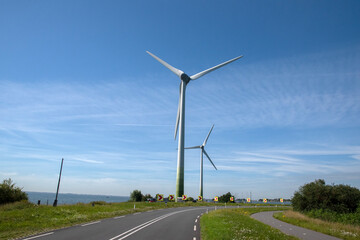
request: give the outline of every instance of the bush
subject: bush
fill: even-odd
[[[194,198],[192,197],[188,197],[186,201],[191,202],[195,201],[194,200]]]
[[[141,202],[143,197],[143,196],[140,190],[134,190],[130,195],[130,201],[135,202]]]
[[[318,218],[326,221],[333,222],[339,222],[344,224],[359,225],[360,225],[360,212],[350,213],[338,213],[334,211],[328,210],[319,209],[317,210],[312,210],[308,212],[304,213],[308,216],[314,218]]]
[[[24,192],[23,192],[21,188],[17,187],[15,187],[15,182],[14,184],[10,178],[9,179],[5,179],[1,185],[0,183],[0,205],[3,204],[15,202],[25,200],[27,201],[28,199],[27,194]]]
[[[34,207],[38,206],[26,200],[22,200],[22,201],[15,202],[13,203],[9,203],[1,205],[0,206],[0,211],[6,211],[21,210]]]
[[[356,188],[345,185],[326,185],[324,180],[320,179],[304,185],[300,187],[298,191],[294,193],[294,196],[292,200],[292,204],[295,210],[303,212],[307,212],[321,209],[327,212],[342,213],[354,213],[358,209],[360,202],[360,190]]]
[[[147,199],[153,199],[153,198],[150,194],[146,194],[142,196],[142,201],[147,201]]]
[[[234,196],[229,192],[225,194],[224,194],[218,198],[218,201],[222,203],[225,203],[230,202],[230,197]]]
[[[107,203],[106,201],[91,201],[90,204],[93,205],[108,205],[109,204],[109,205],[112,203]]]

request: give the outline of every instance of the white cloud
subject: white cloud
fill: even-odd
[[[219,169],[215,172],[209,162],[205,163],[206,174],[218,179],[219,186],[240,184],[239,175],[258,181],[275,181],[281,177],[302,176],[331,176],[341,174],[348,177],[359,173],[360,148],[355,135],[360,122],[360,76],[358,68],[360,58],[357,52],[351,60],[346,51],[327,55],[304,56],[298,59],[283,59],[251,65],[243,64],[236,69],[189,83],[187,90],[186,137],[187,144],[194,145],[202,142],[210,126],[215,123],[215,128],[210,140],[208,152]],[[0,152],[4,166],[3,172],[16,173],[18,177],[34,171],[37,178],[45,179],[48,175],[40,176],[32,162],[39,161],[43,166],[48,164],[47,169],[56,179],[61,158],[64,157],[68,166],[66,174],[78,175],[80,179],[88,179],[95,174],[98,188],[108,180],[129,181],[131,187],[140,187],[139,179],[146,179],[146,183],[155,183],[146,187],[150,193],[151,187],[161,184],[170,192],[175,180],[177,142],[172,140],[178,100],[178,82],[168,85],[153,85],[154,80],[129,82],[120,80],[109,82],[101,82],[97,84],[56,82],[50,83],[39,82],[30,84],[0,81]],[[282,141],[292,140],[285,143],[272,136],[268,147],[259,147],[263,144],[259,136],[247,136],[250,140],[235,136],[244,129],[259,135],[263,128],[273,128],[271,134],[287,135],[284,129],[300,132],[304,129],[317,129],[318,126],[328,131],[350,127],[356,129],[349,140],[344,134],[343,138],[348,140],[343,143],[337,132],[331,137],[339,139],[340,145],[327,145],[327,134],[314,140],[316,133],[307,133],[312,136],[304,140],[302,135],[284,137]],[[199,153],[186,151],[186,183],[189,188],[198,189]],[[110,181],[110,185],[128,192],[128,188],[120,187],[122,183]],[[81,189],[83,185],[80,180],[75,180],[74,189]],[[332,157],[330,162],[323,161],[323,157]],[[36,190],[27,184],[28,190]],[[304,148],[304,143],[313,147]],[[227,181],[219,180],[228,177]],[[328,60],[337,58],[335,62]]]

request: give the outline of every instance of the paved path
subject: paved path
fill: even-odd
[[[181,240],[185,239],[196,240],[200,240],[200,228],[199,219],[202,214],[214,209],[214,207],[188,207],[184,208],[173,208],[143,212],[96,221],[53,231],[25,238],[22,240],[61,240],[65,239],[88,240],[120,240],[124,239],[129,240],[153,239],[174,240]]]
[[[271,211],[269,212],[261,212],[251,215],[251,217],[270,226],[278,229],[284,233],[288,235],[294,236],[300,239],[309,240],[339,240],[341,239],[331,236],[311,230],[296,226],[280,221],[274,218],[273,219],[273,214],[280,211]]]

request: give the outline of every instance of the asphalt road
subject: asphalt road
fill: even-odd
[[[261,212],[251,215],[251,217],[270,226],[278,229],[284,233],[288,235],[294,236],[300,239],[309,240],[339,240],[341,239],[331,236],[311,230],[296,226],[280,221],[274,218],[273,219],[273,214],[277,211],[271,211],[269,212]]]
[[[105,219],[98,221],[87,223],[53,231],[25,238],[23,240],[37,239],[38,240],[55,240],[74,239],[79,240],[83,239],[90,240],[120,240],[125,239],[130,240],[135,239],[139,240],[144,239],[151,239],[178,240],[189,239],[193,240],[200,239],[200,223],[199,225],[200,216],[208,211],[213,210],[215,207],[187,207],[185,208],[176,208],[164,209],[135,213],[130,215],[120,216],[109,219]]]

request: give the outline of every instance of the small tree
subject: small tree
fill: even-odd
[[[142,196],[142,201],[147,201],[147,199],[152,199],[153,198],[150,194],[146,194]]]
[[[224,194],[221,196],[220,196],[218,200],[219,200],[219,202],[223,203],[230,202],[230,197],[232,197],[232,195],[229,191],[228,193]]]
[[[9,179],[5,179],[1,185],[0,183],[0,204],[4,204],[19,201],[24,200],[28,200],[27,194],[24,192],[23,192],[21,188],[17,187],[15,187],[15,182],[14,184],[10,178]]]
[[[130,195],[130,200],[134,202],[141,202],[143,198],[143,196],[140,190],[134,190]]]
[[[188,197],[186,201],[188,201],[193,202],[194,200],[194,198],[192,197]]]

